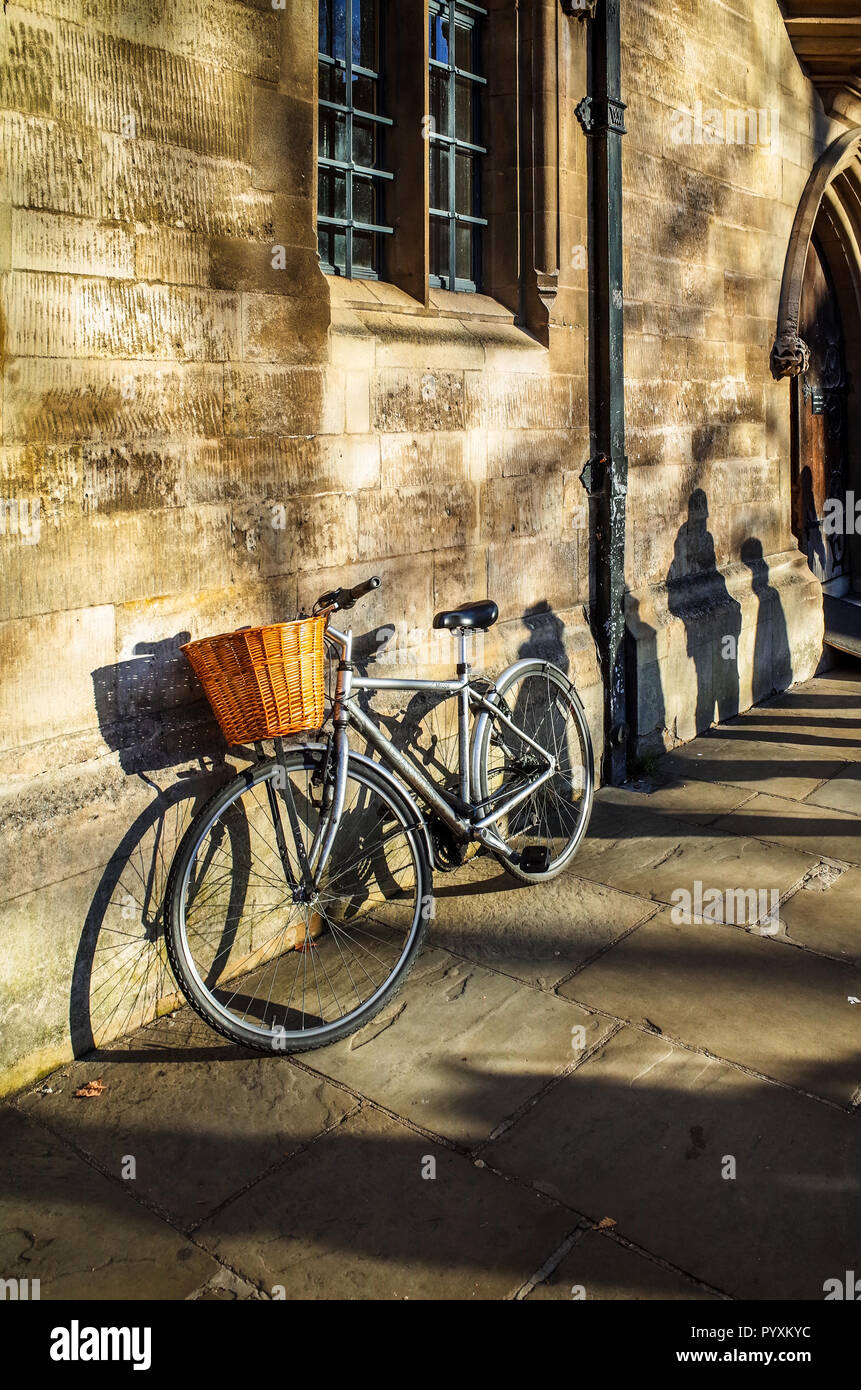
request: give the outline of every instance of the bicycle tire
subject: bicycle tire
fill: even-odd
[[[594,797],[594,756],[591,737],[582,703],[574,687],[561,670],[552,663],[537,658],[530,662],[517,664],[501,675],[493,690],[493,696],[510,704],[506,697],[515,685],[535,677],[548,683],[560,694],[567,704],[573,717],[582,754],[583,795],[576,826],[561,852],[551,862],[546,870],[525,871],[518,861],[497,851],[493,852],[498,861],[510,875],[524,883],[547,882],[567,868],[587,830]],[[484,803],[491,795],[488,759],[494,725],[493,716],[489,714],[480,733],[480,743],[477,750],[480,796]],[[517,721],[517,709],[506,708],[508,715]]]
[[[400,827],[409,850],[415,875],[415,909],[403,949],[393,969],[370,997],[337,1021],[297,1032],[276,1027],[265,1030],[229,1015],[221,1001],[207,988],[190,954],[185,924],[185,905],[191,867],[208,831],[248,792],[273,777],[280,765],[274,758],[265,760],[233,779],[205,804],[189,826],[177,850],[168,879],[164,928],[167,953],[178,986],[190,1006],[219,1034],[243,1046],[266,1052],[298,1053],[337,1042],[366,1025],[401,989],[421,950],[433,908],[432,879],[423,827],[392,776],[376,765],[351,753],[346,780],[374,795]],[[298,771],[308,773],[318,770],[323,750],[308,745],[288,751],[283,762],[287,775]],[[337,854],[337,838],[331,855]]]

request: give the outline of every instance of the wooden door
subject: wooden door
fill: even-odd
[[[825,524],[827,499],[837,499],[844,507],[846,499],[846,384],[844,343],[838,307],[826,263],[815,241],[810,242],[802,291],[799,332],[810,351],[809,368],[792,382],[793,436],[792,502],[792,529],[814,573],[824,584],[847,573],[846,543],[844,529]]]

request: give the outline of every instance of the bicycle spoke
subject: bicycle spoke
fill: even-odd
[[[301,834],[305,853],[323,837],[322,810],[312,794],[313,765],[303,763],[288,770],[298,823],[283,821],[287,865],[295,880],[291,884],[277,847],[270,803],[264,780],[242,785],[201,833],[191,855],[182,905],[182,943],[207,1010],[227,1028],[238,1027],[258,1046],[278,1046],[280,1036],[300,1039],[349,1022],[396,974],[418,930],[423,887],[414,836],[372,780],[349,776],[345,800],[329,858],[318,882],[303,885],[295,837]]]
[[[528,740],[545,749],[555,760],[556,769],[497,822],[497,828],[516,857],[532,846],[545,848],[550,857],[543,874],[556,871],[579,841],[592,800],[583,793],[591,782],[588,739],[562,677],[557,677],[548,670],[534,670],[518,673],[499,695],[498,708],[516,725],[513,729],[491,715],[491,728],[485,748],[485,792],[497,806],[525,791],[547,768]]]

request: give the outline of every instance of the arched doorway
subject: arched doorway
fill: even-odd
[[[812,570],[823,585],[839,588],[850,573],[845,540],[845,516],[847,497],[846,442],[846,402],[847,386],[845,345],[839,304],[827,260],[814,232],[808,251],[800,305],[799,332],[809,351],[806,368],[791,380],[792,460],[791,482],[792,530]]]
[[[778,332],[770,360],[774,377],[791,376],[792,457],[791,466],[791,527],[799,546],[822,586],[826,645],[861,656],[861,260],[861,130],[855,129],[838,138],[819,160],[810,177],[796,215],[782,285]]]

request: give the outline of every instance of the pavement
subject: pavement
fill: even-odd
[[[250,1054],[224,1043],[185,1007],[66,1067],[0,1106],[0,1134],[7,1180],[0,1204],[0,1277],[39,1281],[41,1299],[398,1299],[821,1300],[826,1282],[861,1269],[861,666],[813,679],[666,756],[625,787],[599,791],[589,833],[569,872],[546,886],[516,886],[485,858],[437,880],[437,911],[427,946],[402,994],[366,1029],[343,1043],[296,1058]],[[73,1094],[92,1080],[102,1084],[89,1099]]]

